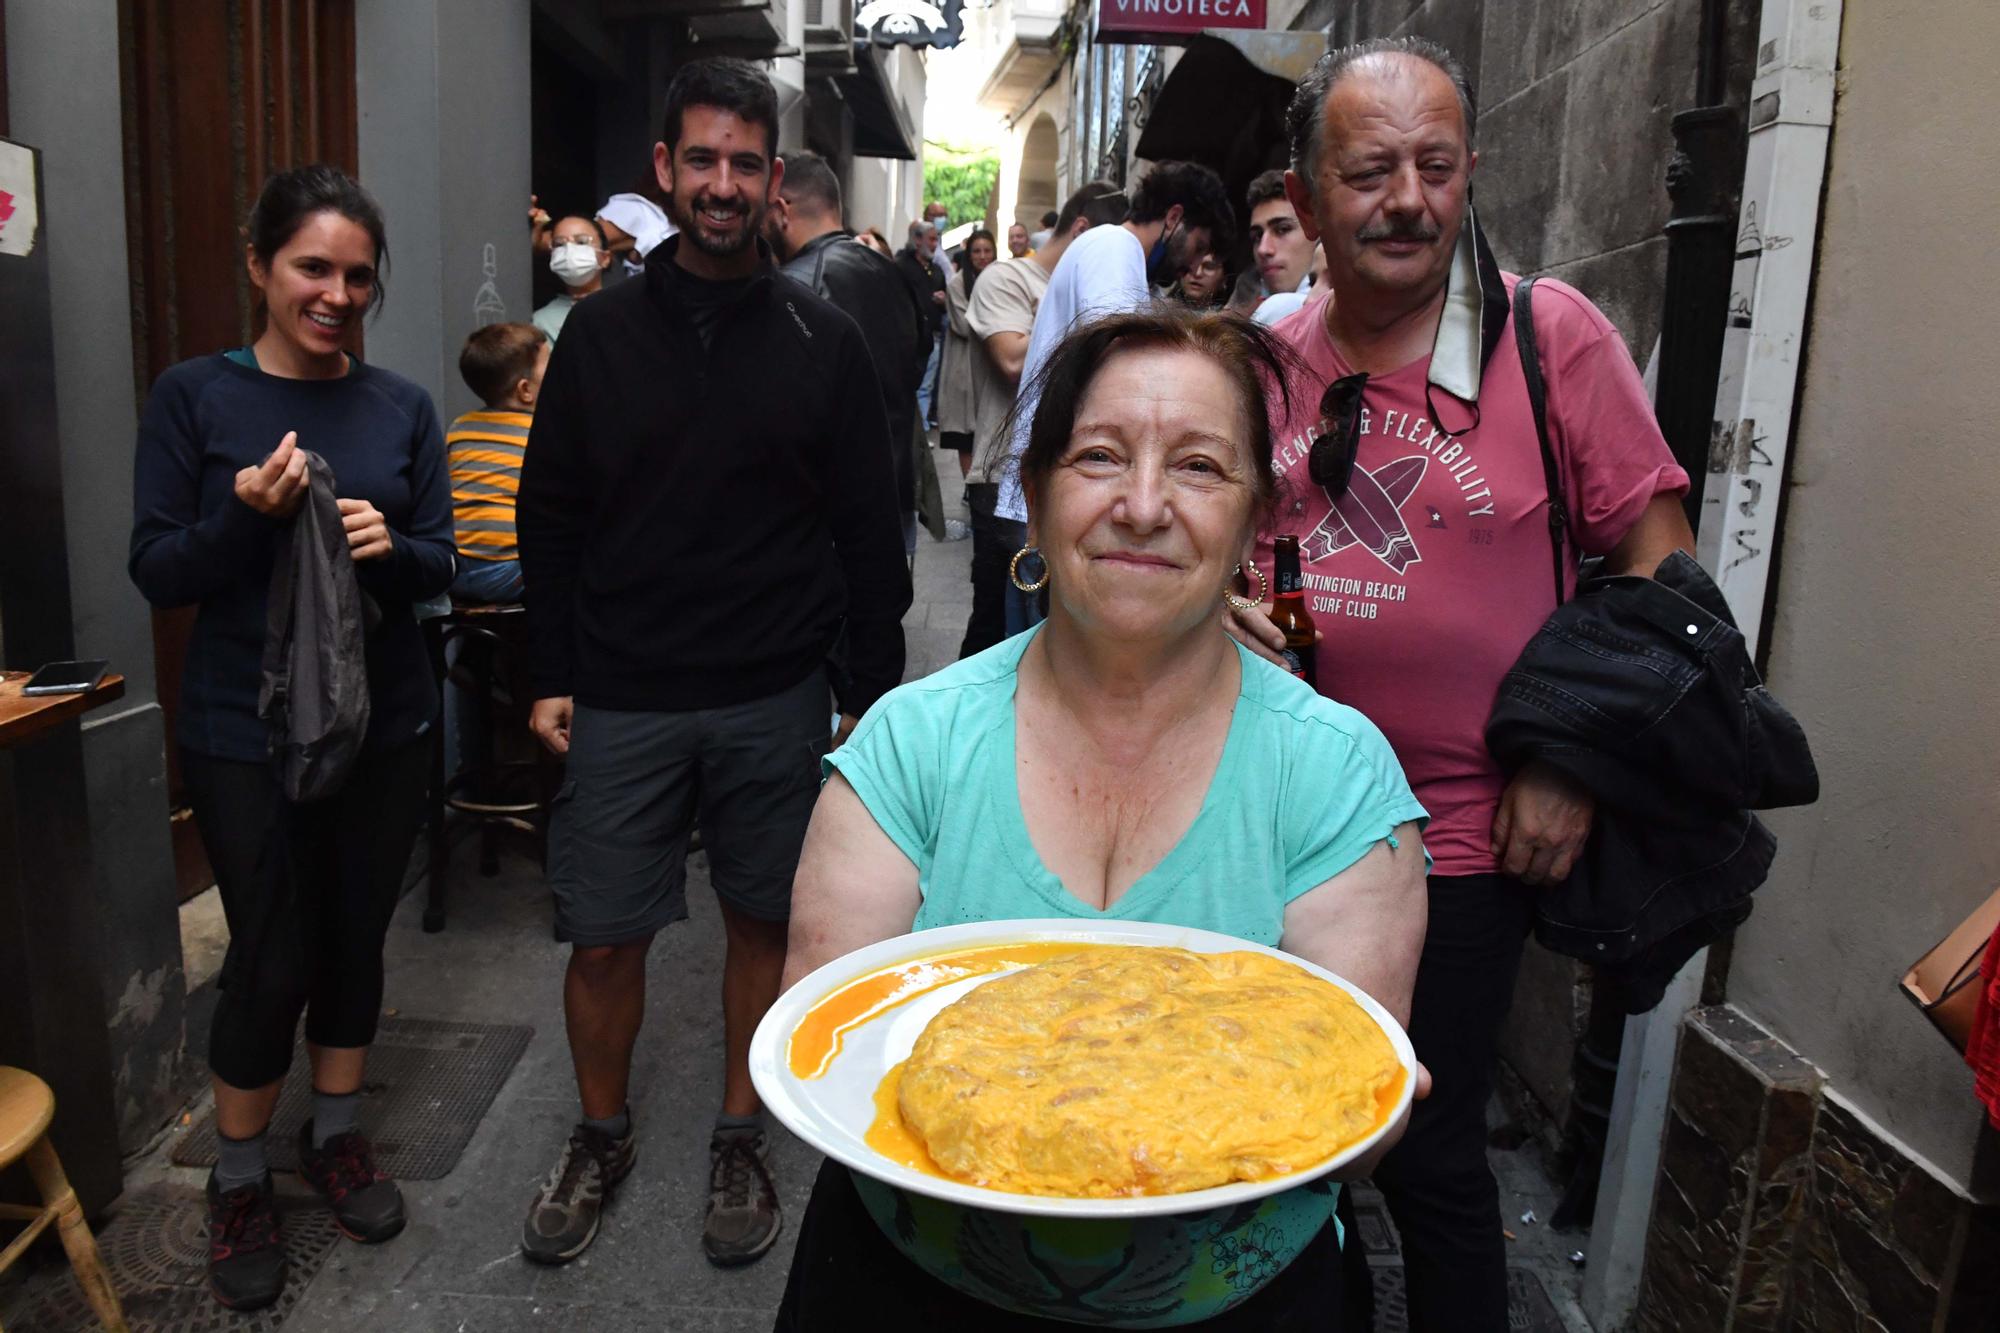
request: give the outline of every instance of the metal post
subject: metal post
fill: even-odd
[[[1678,113],[1671,122],[1677,145],[1667,170],[1666,185],[1674,206],[1667,226],[1668,250],[1655,405],[1661,429],[1679,464],[1695,479],[1707,474],[1716,389],[1726,328],[1743,145],[1736,110],[1726,106],[1706,106]],[[1694,486],[1685,498],[1690,524],[1698,522],[1702,505],[1701,487]]]

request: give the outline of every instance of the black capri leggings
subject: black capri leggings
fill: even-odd
[[[299,1015],[305,1011],[307,1041],[335,1049],[367,1046],[375,1037],[383,990],[382,950],[414,842],[424,817],[430,749],[426,738],[388,750],[364,752],[342,791],[321,801],[293,804],[284,797],[271,765],[218,759],[182,749],[182,769],[193,812],[215,875],[230,933],[211,1033],[210,1066],[217,1079],[233,1087],[253,1090],[281,1079],[288,1070]]]

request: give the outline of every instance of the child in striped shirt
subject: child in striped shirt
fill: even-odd
[[[459,570],[450,591],[456,601],[489,604],[517,603],[523,594],[515,527],[515,510],[525,449],[551,345],[540,329],[528,323],[499,323],[477,329],[467,340],[458,362],[463,379],[487,406],[455,418],[446,434]]]

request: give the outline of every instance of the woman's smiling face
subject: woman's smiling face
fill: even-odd
[[[1192,350],[1140,346],[1112,351],[1083,393],[1067,445],[1031,501],[1029,538],[1050,565],[1052,601],[1084,629],[1121,640],[1159,639],[1187,632],[1217,615],[1217,605],[1252,537],[1254,498],[1246,416],[1240,391],[1217,361]]]
[[[265,266],[253,253],[250,260],[251,278],[266,298],[269,329],[280,337],[308,364],[340,356],[355,323],[368,311],[375,294],[377,253],[367,229],[336,211],[324,210],[308,216]]]

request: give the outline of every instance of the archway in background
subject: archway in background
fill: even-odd
[[[1042,215],[1059,207],[1057,172],[1059,144],[1057,128],[1052,115],[1043,111],[1032,122],[1024,141],[1015,197],[1014,218],[1032,231],[1039,228]]]

